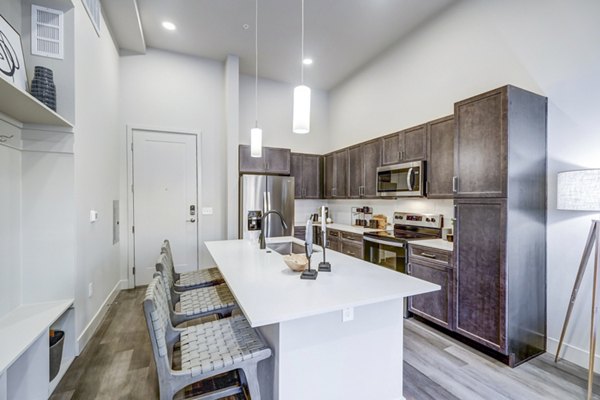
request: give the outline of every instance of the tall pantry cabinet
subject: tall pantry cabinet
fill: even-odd
[[[455,104],[455,147],[453,189],[455,201],[455,234],[454,253],[456,269],[456,310],[454,331],[501,354],[507,364],[514,366],[545,351],[546,339],[546,139],[547,98],[512,86],[505,86]]]

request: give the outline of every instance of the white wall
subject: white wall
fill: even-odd
[[[0,145],[0,255],[0,293],[0,318],[5,314],[19,305],[21,301],[21,174],[21,151]],[[0,134],[9,136],[16,133],[12,127],[0,120]]]
[[[322,154],[326,151],[328,144],[329,129],[328,124],[328,93],[321,90],[313,89],[311,93],[311,130],[307,135],[293,134],[292,128],[293,89],[295,85],[260,78],[258,82],[258,122],[263,131],[263,146],[274,147],[291,148],[293,152],[298,152]],[[239,113],[240,144],[250,144],[250,129],[255,126],[255,76],[241,75],[239,91],[240,104]]]
[[[148,49],[147,55],[122,56],[120,60],[120,123],[118,128],[122,155],[122,177],[125,177],[126,125],[190,131],[201,133],[201,149],[199,171],[201,185],[200,192],[199,207],[213,207],[214,215],[199,215],[200,231],[200,268],[213,264],[203,241],[222,239],[226,238],[227,188],[225,137],[225,128],[224,65],[220,62],[152,49]],[[126,181],[122,179],[122,193],[127,194]],[[127,246],[125,233],[122,237],[122,246]],[[121,204],[127,204],[124,196]]]
[[[600,55],[597,49],[600,26],[596,21],[600,11],[600,3],[592,0],[566,1],[526,1],[511,0],[502,2],[470,1],[461,3],[417,31],[333,91],[330,96],[331,149],[337,148],[453,113],[453,102],[509,83],[549,97],[548,126],[548,180],[549,184],[547,289],[548,309],[548,347],[551,352],[555,349],[592,214],[561,212],[556,210],[556,172],[569,169],[600,167],[600,134],[600,113],[596,110],[600,100]],[[569,346],[564,356],[585,366],[589,327],[590,277],[589,272],[580,293],[566,340]]]
[[[119,101],[119,60],[118,53],[107,27],[102,20],[100,38],[96,33],[81,2],[74,2],[75,8],[75,102],[75,117],[76,121],[74,149],[74,182],[76,241],[75,300],[76,314],[76,330],[78,334],[86,334],[84,330],[89,323],[98,321],[93,319],[96,314],[103,315],[103,304],[120,281],[119,248],[112,243],[112,201],[119,198],[119,148],[121,132],[118,125]],[[90,209],[99,211],[99,219],[94,223],[89,222]],[[88,283],[93,283],[93,295],[88,297]]]

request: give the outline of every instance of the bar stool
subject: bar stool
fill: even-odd
[[[177,291],[182,291],[224,283],[224,280],[217,267],[182,273],[177,273],[174,267],[172,250],[171,249],[169,240],[165,239],[161,247],[161,253],[165,253],[167,256],[168,264],[172,270],[172,273],[174,277],[174,285]]]
[[[158,375],[160,394],[160,400],[172,400],[176,393],[190,384],[233,370],[241,370],[252,400],[260,400],[260,391],[258,383],[257,368],[258,362],[271,357],[271,349],[263,342],[258,334],[242,315],[205,323],[182,329],[174,328],[169,319],[169,306],[167,296],[161,276],[156,276],[148,286],[143,305]],[[205,400],[229,396],[242,392],[240,386],[221,389],[195,398]],[[181,370],[173,370],[173,346],[180,341],[182,364]]]
[[[166,293],[169,305],[169,312],[172,324],[175,326],[187,321],[209,315],[217,314],[221,317],[228,316],[236,305],[233,294],[230,291],[226,284],[204,287],[183,292],[174,291],[172,271],[167,265],[167,254],[161,253],[158,258],[156,264],[157,271],[154,276],[160,275],[162,284]]]

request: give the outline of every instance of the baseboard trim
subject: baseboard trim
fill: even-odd
[[[81,333],[77,340],[77,355],[79,355],[87,345],[89,341],[102,321],[108,310],[108,306],[112,303],[120,291],[128,287],[128,280],[119,280],[96,313]]]
[[[589,365],[589,351],[563,342],[560,358],[571,362],[587,369]],[[558,348],[558,339],[547,337],[547,352],[555,355]],[[596,373],[600,373],[600,355],[596,354],[595,357],[595,367],[594,369]]]

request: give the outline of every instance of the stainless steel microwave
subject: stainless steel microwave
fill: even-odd
[[[381,167],[377,168],[377,196],[382,197],[420,197],[424,196],[424,184],[425,164],[423,160],[414,162],[404,163]]]

